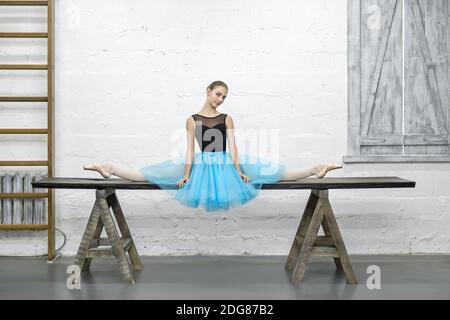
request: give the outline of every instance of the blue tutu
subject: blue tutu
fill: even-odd
[[[163,161],[140,169],[145,178],[151,183],[156,183],[162,190],[168,190],[171,195],[182,204],[192,208],[203,207],[207,212],[226,210],[236,206],[243,205],[256,197],[263,184],[279,182],[285,170],[285,166],[277,163],[257,158],[243,154],[239,156],[239,161],[242,172],[250,178],[250,183],[245,183],[239,175],[229,153],[225,151],[221,152],[207,152],[203,151],[195,154],[188,182],[179,188],[175,183],[184,177],[185,157],[180,157],[176,159]]]

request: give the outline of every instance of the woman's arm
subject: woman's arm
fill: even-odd
[[[184,175],[182,179],[177,182],[178,187],[182,187],[184,183],[188,181],[190,174],[191,169],[194,158],[195,148],[194,150],[195,144],[195,123],[193,118],[189,117],[186,122],[187,144],[187,148],[185,166]]]
[[[237,170],[237,171],[242,178],[245,182],[249,182],[250,181],[249,177],[244,174],[241,170],[239,160],[238,150],[235,142],[234,129],[234,123],[231,117],[227,115],[225,122],[226,123],[227,133],[228,146],[230,151],[231,157]]]

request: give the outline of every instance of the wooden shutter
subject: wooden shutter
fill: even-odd
[[[414,161],[450,161],[449,152],[448,113],[449,68],[448,49],[448,0],[348,0],[348,33],[349,105],[348,156],[343,159],[347,162],[391,162]]]
[[[448,48],[448,0],[407,0],[405,4],[405,25],[409,26],[405,30],[405,154],[412,155],[418,154],[431,155],[449,155],[448,111],[448,94],[449,86],[448,75],[449,69]]]

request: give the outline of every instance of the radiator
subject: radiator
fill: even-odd
[[[27,198],[23,199],[0,199],[0,224],[45,224],[47,215],[47,199],[43,198],[31,199],[33,198]],[[38,193],[47,192],[47,189],[37,188],[32,187],[31,182],[47,177],[47,172],[0,172],[0,193]]]

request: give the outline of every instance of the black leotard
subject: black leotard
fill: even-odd
[[[196,114],[192,115],[193,119],[194,118],[196,126],[195,127],[195,137],[202,152],[222,152],[226,151],[226,127],[225,120],[228,114],[221,114],[217,116],[213,117],[207,117]]]

